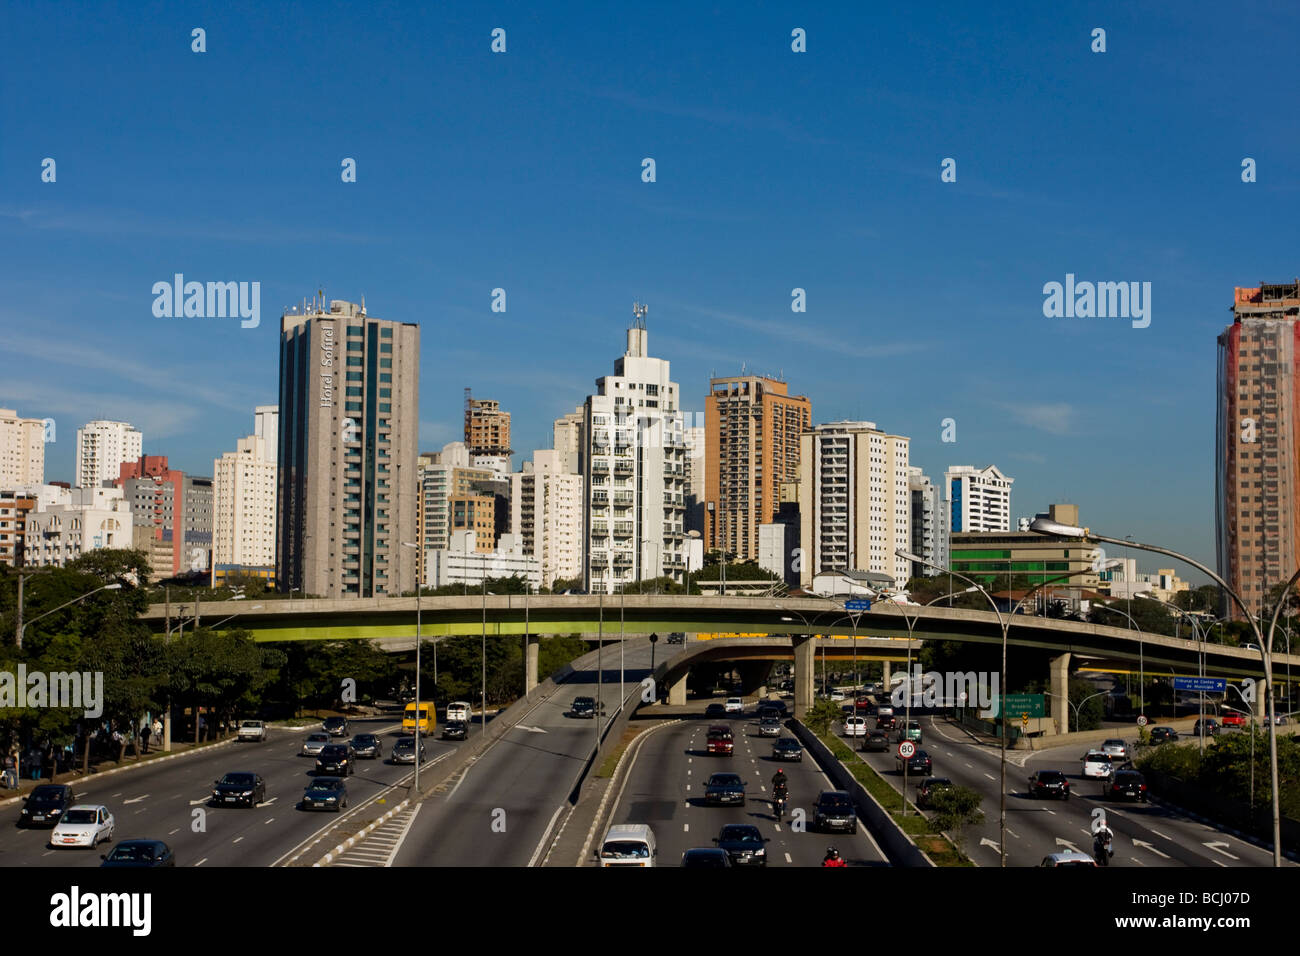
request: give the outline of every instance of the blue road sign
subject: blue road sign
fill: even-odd
[[[845,609],[849,611],[869,611],[872,603],[868,600],[846,600],[845,605]]]
[[[1216,678],[1182,677],[1174,677],[1173,684],[1175,690],[1211,692],[1226,693],[1226,679]]]

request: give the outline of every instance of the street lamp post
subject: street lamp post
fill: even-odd
[[[1254,745],[1255,729],[1255,715],[1253,709],[1245,698],[1241,690],[1234,684],[1226,684],[1229,688],[1237,692],[1248,712],[1250,717],[1251,750],[1250,761],[1250,790],[1249,803],[1253,814],[1253,801],[1255,770],[1255,749]]]
[[[34,618],[19,625],[16,636],[17,649],[21,650],[23,637],[27,628],[32,624],[42,619],[81,601],[101,591],[110,590],[117,590],[122,587],[121,583],[112,583],[92,590]],[[19,612],[19,621],[22,621],[22,610],[20,605]]]
[[[1069,700],[1068,694],[1063,698],[1068,707],[1073,707],[1076,714],[1076,731],[1081,727],[1081,710],[1082,706],[1095,697],[1107,695],[1108,691],[1104,691],[1087,696],[1077,705]],[[1044,692],[1045,696],[1054,697],[1060,697],[1049,692]],[[1067,724],[1064,733],[1069,734],[1068,723],[1068,710],[1067,713]]]
[[[1300,575],[1300,568],[1291,576],[1273,609],[1267,639],[1263,634],[1259,624],[1240,596],[1221,577],[1204,565],[1178,552],[1158,546],[1130,541],[1132,547],[1165,555],[1184,562],[1205,574],[1217,583],[1230,595],[1249,622],[1257,640],[1266,682],[1266,711],[1270,732],[1270,776],[1273,822],[1273,847],[1274,867],[1282,866],[1281,844],[1279,777],[1276,736],[1274,692],[1271,662],[1273,636],[1280,613]],[[1037,518],[1030,524],[1031,530],[1050,536],[1088,539],[1120,545],[1125,541],[1091,532],[1088,528],[1064,525],[1047,519]]]

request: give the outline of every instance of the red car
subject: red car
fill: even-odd
[[[734,739],[730,728],[720,725],[716,725],[709,728],[707,739],[707,750],[708,754],[732,755],[734,748]]]
[[[1238,712],[1228,711],[1222,715],[1221,722],[1224,727],[1243,727],[1246,723],[1245,715]]]

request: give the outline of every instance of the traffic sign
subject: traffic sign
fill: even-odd
[[[869,611],[871,608],[871,600],[846,600],[844,608],[848,611]]]
[[[1027,728],[1029,721],[1029,717],[1028,713],[1022,713],[1021,718],[1022,726]]]
[[[1139,715],[1136,722],[1138,726],[1146,726],[1148,721],[1145,715]]]
[[[649,640],[651,643],[655,643],[658,641],[658,637],[657,633],[652,632],[649,636]]]
[[[1044,694],[1008,694],[1004,696],[1006,712],[1013,715],[1018,714],[1026,714],[1031,717],[1040,718],[1045,716]],[[996,699],[993,703],[995,708],[997,707]],[[1000,716],[1000,712],[993,715]]]
[[[899,743],[898,748],[898,755],[905,760],[910,758],[916,753],[916,747],[914,743],[908,740],[904,740]]]
[[[1226,693],[1226,679],[1218,678],[1183,677],[1173,677],[1173,685],[1175,690],[1210,692]]]

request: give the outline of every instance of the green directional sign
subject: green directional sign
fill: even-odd
[[[1005,702],[1006,711],[1014,719],[1019,720],[1024,714],[1033,719],[1045,717],[1044,694],[1009,694],[1002,697]]]

